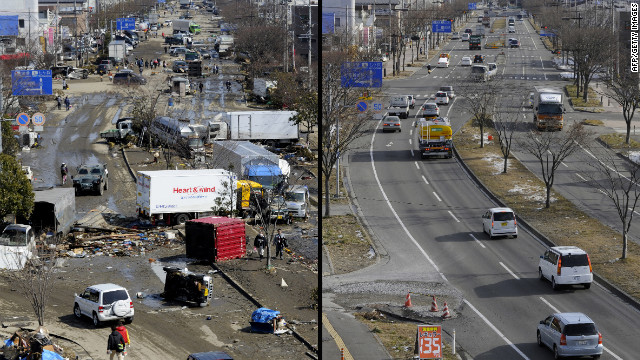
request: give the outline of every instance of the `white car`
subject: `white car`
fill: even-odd
[[[469,33],[463,33],[461,36],[461,41],[469,41],[470,35]]]
[[[472,66],[473,62],[472,59],[468,56],[464,56],[466,57],[462,57],[460,66]]]
[[[449,59],[445,57],[438,59],[437,67],[449,68]]]
[[[511,208],[491,208],[482,216],[483,220],[483,232],[487,233],[492,240],[496,236],[506,236],[510,235],[517,239],[517,224],[515,214]]]
[[[80,319],[83,315],[91,318],[95,327],[99,327],[102,322],[122,319],[128,323],[133,322],[134,312],[134,307],[133,302],[125,288],[115,284],[107,283],[87,287],[81,295],[75,294],[73,312],[76,317]]]
[[[35,236],[31,226],[18,224],[9,224],[4,230],[0,236],[0,269],[17,270],[23,269],[28,260],[34,257],[36,251]]]
[[[574,246],[559,246],[549,248],[544,254],[540,256],[539,269],[539,277],[541,281],[546,279],[550,281],[554,290],[558,289],[560,285],[582,285],[585,289],[589,289],[593,280],[592,266],[588,254],[583,250]]]
[[[441,105],[448,105],[449,103],[449,98],[446,92],[437,92],[435,96],[435,98],[436,104]]]
[[[457,32],[453,32],[451,35],[451,39],[454,40],[456,40],[460,39],[460,34]]]

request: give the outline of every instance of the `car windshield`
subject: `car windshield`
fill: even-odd
[[[100,174],[101,172],[102,171],[98,168],[95,168],[91,170],[91,173],[94,174]]]
[[[25,246],[27,245],[25,233],[20,231],[16,229],[6,229],[0,236],[0,245],[7,246]]]
[[[539,114],[554,114],[552,115],[558,114],[562,114],[562,107],[558,104],[539,104],[538,111]]]
[[[117,301],[122,300],[126,300],[130,299],[126,291],[122,289],[118,289],[120,290],[116,290],[105,292],[103,292],[103,304],[111,304]]]
[[[494,221],[505,221],[514,220],[514,216],[513,212],[498,212],[494,214]]]
[[[436,97],[446,97],[447,95],[446,93],[442,92],[438,93],[437,92]]]
[[[561,261],[562,267],[563,267],[589,266],[589,262],[588,258],[586,254],[582,254],[572,255],[568,254],[570,255],[564,255],[561,257]]]
[[[436,109],[436,105],[430,104],[426,104],[425,107],[425,109]]]
[[[304,202],[305,195],[303,194],[305,193],[295,193],[287,192],[285,195],[285,200],[295,202]]]
[[[85,175],[88,174],[88,170],[84,168],[82,169],[80,169],[78,173],[81,175]]]
[[[598,333],[593,323],[583,323],[579,324],[569,324],[565,326],[564,331],[565,336],[579,336],[583,335],[587,336],[592,335],[597,335]]]

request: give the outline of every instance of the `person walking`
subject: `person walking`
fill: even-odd
[[[118,360],[124,360],[124,355],[125,341],[122,335],[115,329],[117,328],[115,324],[111,324],[111,329],[112,331],[108,338],[108,344],[107,353],[110,354],[110,360],[113,360],[116,355]]]
[[[267,245],[267,241],[266,238],[262,232],[260,232],[256,237],[254,241],[254,246],[259,255],[260,259],[260,261],[262,261],[264,254],[264,250]]]
[[[276,253],[275,257],[277,258],[279,256],[281,261],[282,259],[283,261],[283,251],[285,247],[289,247],[286,238],[282,234],[282,230],[278,229],[276,234],[274,238],[274,243],[276,247]]]
[[[62,102],[62,98],[61,100],[60,96],[58,96],[56,97],[57,105],[58,110],[61,110]]]
[[[129,335],[127,330],[122,320],[118,320],[117,326],[116,329],[122,336],[124,340],[125,348],[125,355],[127,349],[131,344]]]
[[[69,111],[70,107],[70,99],[69,101],[68,96],[65,96],[64,103],[66,107],[66,111]]]
[[[200,94],[202,94],[204,85],[203,84],[201,81],[199,84],[199,90]]]

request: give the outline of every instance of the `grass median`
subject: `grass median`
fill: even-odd
[[[637,280],[640,276],[640,247],[629,240],[628,247],[628,259],[619,260],[622,253],[622,237],[621,233],[603,224],[580,210],[572,203],[556,192],[552,190],[552,203],[549,209],[544,208],[545,192],[544,183],[514,158],[509,158],[508,173],[502,173],[502,154],[497,143],[485,141],[485,148],[479,148],[479,129],[472,125],[470,120],[454,137],[454,144],[461,158],[485,186],[503,202],[554,243],[558,245],[572,245],[580,247],[589,253],[594,271],[637,299],[640,299],[640,284]],[[495,133],[489,132],[496,139]]]

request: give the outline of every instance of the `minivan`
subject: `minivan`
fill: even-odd
[[[540,321],[537,327],[537,342],[539,346],[546,346],[554,352],[554,358],[558,359],[567,356],[591,356],[595,359],[599,359],[604,350],[603,343],[603,338],[595,324],[588,316],[582,313],[557,313],[549,316],[544,320]]]
[[[491,208],[482,216],[483,220],[483,232],[487,233],[492,240],[496,236],[508,236],[510,235],[517,239],[517,223],[515,214],[511,208]]]
[[[297,217],[308,218],[309,214],[309,191],[307,186],[301,185],[290,185],[285,192],[285,199],[287,207],[289,211],[292,216]]]
[[[546,279],[550,281],[554,290],[556,290],[562,285],[569,285],[578,284],[583,285],[585,289],[589,289],[593,280],[592,266],[588,254],[583,250],[574,246],[559,246],[549,248],[544,254],[540,256],[539,269],[539,277],[542,281]]]

